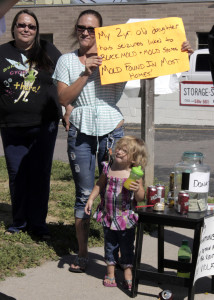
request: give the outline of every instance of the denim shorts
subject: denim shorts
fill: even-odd
[[[94,186],[95,176],[96,157],[97,145],[98,144],[98,153],[97,157],[99,170],[100,174],[102,170],[102,166],[101,162],[104,160],[104,156],[106,149],[107,142],[109,135],[113,137],[114,143],[119,139],[124,136],[124,132],[123,127],[119,127],[114,130],[109,134],[102,136],[98,137],[99,143],[97,141],[97,136],[90,136],[80,132],[72,123],[68,133],[67,147],[68,156],[75,184],[76,192],[75,213],[75,217],[80,218],[88,218],[89,216],[84,213],[84,209],[90,194]]]
[[[129,229],[117,231],[115,230],[111,230],[111,229],[107,227],[103,227],[104,233],[104,241],[105,257],[105,261],[107,265],[116,265],[119,261],[124,269],[128,267],[133,267],[134,251],[135,231],[135,227]],[[119,254],[119,250],[120,249],[121,254],[120,261],[118,254]]]

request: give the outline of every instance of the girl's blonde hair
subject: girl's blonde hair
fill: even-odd
[[[140,166],[144,169],[147,163],[147,151],[145,143],[143,140],[138,138],[134,136],[125,136],[123,137],[117,141],[115,148],[115,150],[117,149],[126,148],[127,150],[128,159],[130,162],[130,167]]]

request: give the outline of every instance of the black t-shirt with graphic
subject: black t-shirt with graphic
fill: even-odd
[[[29,70],[29,64],[27,61],[27,52],[17,49],[14,44],[14,40],[0,46],[0,127],[25,127],[38,125],[61,118],[61,107],[58,102],[57,95],[57,89],[53,81],[51,73],[42,69],[41,69],[34,65],[33,64]],[[41,44],[44,48],[47,54],[52,60],[54,69],[57,61],[61,54],[53,44],[45,41],[41,41]]]

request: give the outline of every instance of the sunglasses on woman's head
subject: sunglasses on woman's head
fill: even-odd
[[[80,25],[76,25],[76,28],[77,32],[82,33],[86,30],[87,30],[88,34],[91,35],[95,34],[95,28],[93,27],[87,27]]]
[[[28,25],[24,23],[18,23],[17,22],[16,27],[19,28],[25,29],[26,27],[30,28],[28,29],[31,30],[35,31],[37,28],[37,26],[36,25],[28,24]]]

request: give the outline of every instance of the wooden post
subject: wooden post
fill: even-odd
[[[153,185],[154,181],[154,138],[155,134],[154,123],[154,81],[153,79],[151,80],[141,80],[141,115],[141,138],[146,142],[148,154],[148,161],[147,165],[145,169],[145,186],[148,187],[149,185]]]

